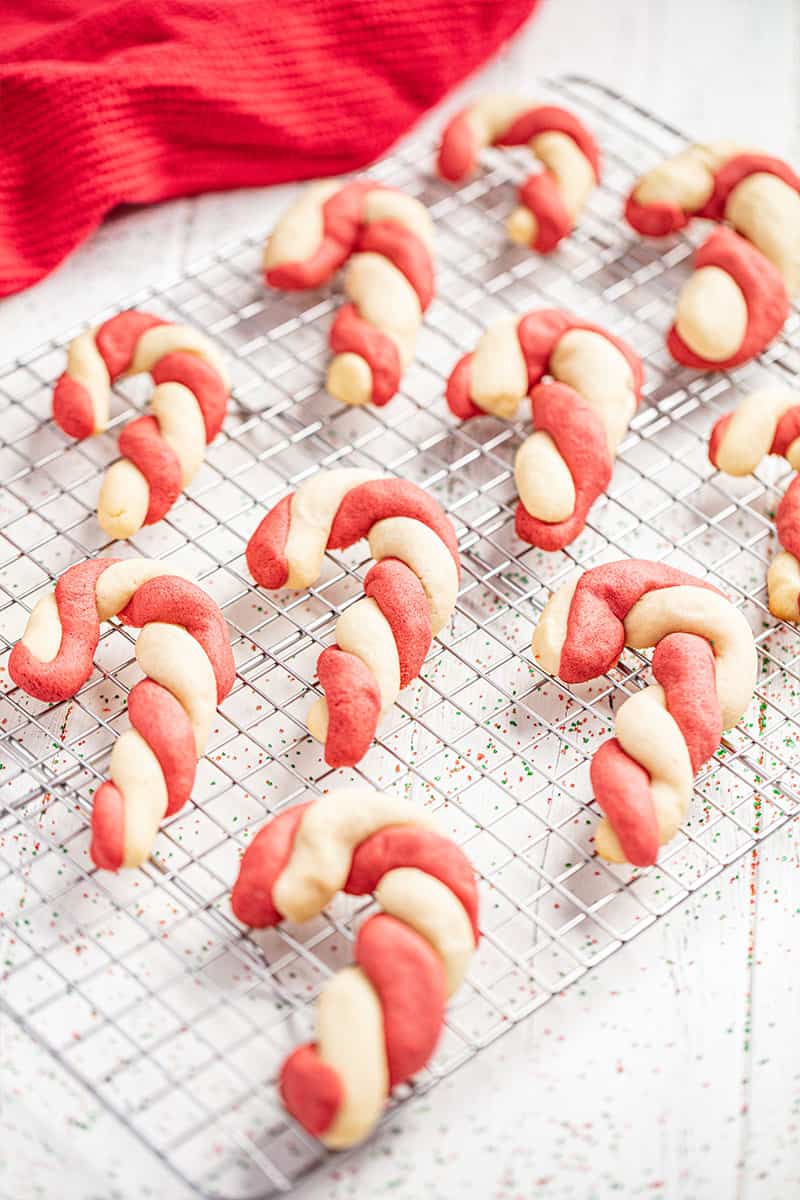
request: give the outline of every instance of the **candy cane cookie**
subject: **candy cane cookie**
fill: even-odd
[[[769,386],[757,390],[745,397],[735,412],[724,415],[716,423],[712,431],[709,447],[709,457],[713,465],[728,475],[742,476],[753,472],[769,453],[784,457],[795,471],[800,471],[800,393],[787,388]],[[776,510],[776,531],[783,550],[776,555],[769,568],[767,577],[769,609],[775,617],[792,622],[800,622],[800,477],[795,476]]]
[[[454,116],[445,129],[439,151],[437,166],[440,177],[456,183],[470,176],[477,167],[480,151],[489,146],[527,145],[544,170],[529,177],[519,188],[519,203],[507,221],[508,235],[515,243],[546,253],[551,252],[575,227],[591,191],[600,178],[599,150],[593,136],[576,116],[563,108],[547,105],[532,105],[529,100],[510,95],[488,94]]]
[[[645,866],[655,863],[660,848],[675,836],[688,813],[694,775],[718,747],[723,730],[736,725],[750,703],[756,682],[757,658],[752,633],[744,615],[714,588],[681,571],[656,562],[625,560],[594,567],[558,589],[548,600],[533,634],[533,654],[542,669],[568,683],[581,683],[600,676],[616,665],[625,645],[639,649],[655,647],[652,666],[656,682],[635,693],[615,710],[615,736],[596,751],[589,771],[595,796],[604,816],[595,834],[598,853],[609,861]]]
[[[319,914],[340,890],[357,896],[372,893],[383,911],[368,918],[358,931],[354,951],[355,964],[338,972],[326,983],[316,1003],[316,1042],[298,1047],[282,1065],[279,1084],[284,1105],[305,1128],[331,1148],[345,1148],[363,1139],[374,1128],[390,1090],[419,1071],[433,1054],[443,1023],[447,998],[459,987],[479,939],[477,882],[469,862],[455,844],[435,831],[431,817],[408,802],[369,789],[346,789],[284,811],[265,825],[245,852],[232,896],[233,913],[245,924],[259,928],[277,925],[283,919],[301,923]]]
[[[694,272],[680,292],[674,324],[668,336],[668,348],[678,362],[699,369],[723,369],[742,364],[761,352],[780,331],[789,313],[791,299],[800,289],[800,178],[786,162],[764,154],[743,149],[730,142],[691,146],[648,172],[637,182],[626,203],[626,218],[636,230],[649,236],[661,236],[684,227],[695,216],[726,223],[728,227],[715,231],[695,253]]]
[[[326,388],[338,401],[350,405],[385,405],[399,389],[402,375],[414,357],[418,328],[434,294],[433,225],[426,208],[415,198],[367,179],[348,182],[328,181],[311,185],[279,220],[267,242],[264,258],[265,281],[269,286],[286,290],[317,288],[348,261],[344,284],[349,302],[339,309],[330,331],[329,342],[335,355],[328,368]]]
[[[80,439],[104,432],[108,425],[111,384],[122,376],[149,372],[156,386],[150,398],[149,413],[129,422],[119,436],[120,459],[108,469],[101,485],[97,516],[102,529],[112,538],[123,539],[133,535],[144,525],[161,521],[193,477],[203,459],[206,445],[217,436],[225,416],[229,391],[226,372],[219,351],[205,335],[189,326],[174,324],[144,312],[129,310],[76,337],[69,346],[66,370],[55,385],[52,416],[67,435]]]
[[[311,736],[324,744],[325,761],[333,767],[354,765],[365,755],[375,735],[377,725],[393,705],[399,693],[419,673],[433,639],[449,621],[456,599],[461,574],[455,529],[437,502],[415,484],[359,469],[339,469],[319,472],[282,500],[263,519],[247,545],[248,569],[257,583],[268,589],[309,587],[318,579],[326,549],[343,549],[366,537],[375,563],[364,578],[364,597],[344,610],[335,624],[336,645],[324,649],[318,660],[318,678],[325,695],[315,702],[307,717]]]
[[[93,797],[91,856],[98,868],[136,867],[149,856],[161,819],[178,811],[191,795],[197,760],[203,753],[217,706],[232,688],[235,670],[226,623],[218,606],[201,588],[176,574],[173,567],[143,558],[107,559],[82,562],[68,569],[57,581],[55,591],[39,600],[30,615],[25,632],[11,652],[8,669],[13,682],[36,699],[52,703],[74,696],[90,677],[102,622],[114,617],[141,630],[134,651],[145,678],[133,687],[127,700],[131,729],[121,734],[113,746],[109,768],[110,780],[103,783]]]
[[[580,320],[562,310],[546,309],[498,322],[484,333],[474,353],[464,355],[449,377],[446,394],[449,409],[462,420],[486,412],[505,419],[513,418],[523,397],[529,392],[535,432],[517,450],[514,472],[519,498],[515,521],[518,537],[542,549],[557,551],[575,539],[584,527],[590,507],[610,482],[615,454],[641,398],[644,368],[632,348],[600,327]]]

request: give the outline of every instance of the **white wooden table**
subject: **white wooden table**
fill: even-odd
[[[389,1196],[396,1200],[449,1200],[467,1193],[485,1200],[594,1200],[655,1195],[677,1200],[783,1200],[800,1195],[800,825],[796,822],[614,957],[394,1120],[390,1136],[297,1188],[302,1200]],[[537,76],[577,72],[601,79],[692,134],[733,136],[799,158],[800,11],[792,0],[545,0],[537,17],[502,56],[445,105],[452,110],[468,93],[491,85],[535,92]],[[1,1031],[0,1200],[61,1196],[95,1200],[182,1196],[174,1180],[79,1092],[13,1028]],[[291,188],[275,188],[181,200],[113,218],[49,280],[0,306],[2,359],[29,348],[143,285],[160,282],[223,240],[258,228],[284,205]]]

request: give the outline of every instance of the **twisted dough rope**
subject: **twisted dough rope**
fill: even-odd
[[[232,896],[233,913],[244,923],[261,929],[285,920],[303,922],[319,914],[340,890],[355,895],[374,894],[383,911],[363,923],[355,940],[355,966],[344,968],[325,984],[316,1006],[317,1042],[298,1047],[284,1062],[280,1077],[281,1096],[287,1109],[310,1132],[334,1149],[347,1147],[363,1139],[375,1125],[390,1090],[420,1070],[433,1054],[443,1023],[446,999],[459,987],[479,938],[477,888],[471,865],[454,843],[434,831],[430,817],[407,802],[370,790],[347,789],[288,810],[269,821],[245,852]]]
[[[533,651],[541,668],[568,683],[584,682],[604,674],[616,664],[625,645],[640,649],[654,647],[653,672],[657,682],[632,695],[615,712],[615,737],[602,745],[591,763],[591,780],[597,802],[605,815],[596,832],[598,854],[610,861],[645,866],[655,864],[660,846],[673,839],[688,812],[694,774],[717,748],[723,731],[736,724],[751,701],[756,680],[757,660],[752,634],[745,617],[715,589],[685,573],[660,563],[629,559],[598,566],[559,588],[548,600],[533,635]]]
[[[592,504],[611,482],[613,458],[639,402],[644,377],[640,358],[621,340],[597,326],[556,309],[534,311],[522,317],[498,322],[483,335],[474,353],[463,356],[450,375],[446,395],[451,411],[462,420],[487,411],[507,420],[514,416],[520,401],[529,390],[535,431],[518,449],[514,467],[519,500],[515,521],[518,537],[544,550],[558,550],[573,541],[582,530]],[[547,383],[540,382],[547,373],[553,378]]]
[[[434,294],[433,225],[427,210],[415,198],[367,179],[349,182],[329,181],[311,185],[278,221],[266,245],[264,258],[265,280],[271,287],[291,290],[320,287],[349,259],[344,288],[351,302],[338,311],[328,336],[335,355],[327,371],[326,389],[343,404],[384,406],[399,389],[402,374],[414,357],[417,331]]]
[[[763,458],[770,454],[784,456],[795,471],[800,470],[800,394],[787,388],[765,387],[746,396],[736,411],[719,418],[712,431],[708,456],[715,467],[736,477],[753,473]],[[800,623],[800,475],[791,482],[776,511],[776,527],[778,538],[784,549],[776,555],[769,567],[767,579],[769,609],[774,616],[790,622]]]
[[[96,866],[112,870],[139,865],[149,856],[161,819],[178,811],[191,795],[197,759],[203,754],[216,708],[232,687],[235,669],[225,620],[217,605],[201,588],[176,575],[173,568],[144,558],[87,560],[68,569],[59,579],[54,592],[40,599],[31,613],[22,639],[14,646],[8,664],[12,681],[38,700],[54,703],[75,695],[91,675],[93,658],[100,636],[100,623],[114,617],[143,630],[136,641],[135,656],[146,678],[135,685],[128,696],[128,712],[132,728],[121,735],[114,744],[109,767],[110,780],[102,784],[93,799],[91,856]]]
[[[326,549],[343,549],[366,537],[375,562],[364,579],[365,597],[343,611],[335,624],[336,645],[325,649],[317,662],[318,676],[326,696],[315,701],[308,715],[308,731],[323,744],[325,761],[333,767],[354,765],[366,754],[379,722],[395,702],[400,690],[419,674],[433,637],[448,623],[457,597],[460,574],[458,546],[453,525],[435,500],[416,485],[359,469],[340,469],[320,472],[278,503],[261,522],[247,546],[247,562],[255,581],[267,589],[310,587],[319,576]]]
[[[716,230],[696,252],[693,273],[679,295],[675,322],[668,336],[668,349],[679,363],[701,369],[724,369],[739,365],[762,351],[780,331],[789,313],[790,299],[800,288],[800,178],[785,161],[759,153],[746,151],[729,142],[692,146],[643,175],[627,200],[626,218],[636,230],[650,236],[661,236],[684,227],[694,215],[728,223],[731,228]]]
[[[164,516],[193,477],[203,458],[206,445],[217,436],[225,416],[229,391],[225,369],[218,351],[202,333],[188,326],[173,324],[147,313],[129,310],[76,337],[69,346],[66,370],[55,385],[52,416],[67,435],[80,439],[105,431],[108,425],[111,384],[121,376],[149,372],[156,384],[150,400],[150,412],[129,422],[118,437],[121,459],[108,468],[102,484],[98,504],[98,522],[111,538],[124,539]]]
[[[591,191],[600,178],[599,151],[593,136],[573,113],[555,106],[531,106],[530,101],[515,96],[488,94],[454,116],[444,131],[437,162],[439,174],[446,180],[457,182],[471,175],[476,167],[481,150],[491,145],[513,146],[526,144],[545,169],[526,180],[519,189],[520,205],[513,210],[507,222],[507,233],[515,243],[549,254],[574,228]]]

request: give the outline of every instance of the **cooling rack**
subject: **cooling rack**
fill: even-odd
[[[0,699],[0,908],[5,914],[3,1008],[198,1195],[243,1200],[286,1191],[326,1153],[282,1112],[273,1082],[287,1050],[312,1032],[313,1000],[327,977],[350,958],[353,930],[371,904],[341,897],[314,923],[253,935],[237,926],[227,903],[240,852],[269,814],[311,792],[360,779],[432,807],[481,873],[483,941],[431,1065],[394,1103],[428,1088],[651,924],[798,812],[798,633],[768,617],[764,575],[775,544],[772,517],[788,467],[770,462],[751,480],[727,480],[711,470],[705,448],[712,421],[734,404],[734,388],[798,375],[797,312],[763,358],[735,373],[700,378],[670,362],[662,342],[697,233],[654,246],[633,238],[619,221],[622,200],[637,173],[687,140],[679,132],[595,82],[570,77],[547,85],[545,95],[576,110],[599,136],[605,176],[575,234],[546,260],[507,244],[502,225],[527,162],[524,153],[488,152],[482,176],[455,190],[433,178],[431,141],[416,137],[371,169],[372,176],[417,195],[430,210],[437,226],[438,290],[401,392],[385,409],[343,409],[323,392],[327,327],[340,299],[331,289],[300,297],[267,293],[260,284],[260,237],[227,247],[163,289],[129,296],[124,302],[205,328],[228,352],[235,387],[231,414],[187,493],[165,520],[122,545],[108,546],[93,514],[101,475],[115,455],[116,429],[145,396],[140,380],[118,386],[110,432],[83,444],[72,443],[49,421],[51,389],[74,329],[0,374],[0,578],[3,690]],[[575,569],[625,555],[655,557],[716,581],[745,613],[758,639],[760,676],[751,712],[698,777],[690,821],[649,872],[606,865],[594,857],[589,758],[610,731],[614,705],[648,680],[648,659],[629,650],[603,681],[569,689],[541,674],[530,653],[531,628],[549,592]],[[116,876],[94,870],[88,856],[88,816],[137,673],[129,631],[109,625],[102,635],[93,676],[73,702],[47,707],[12,688],[4,665],[35,601],[69,565],[97,552],[159,556],[201,579],[229,620],[238,670],[236,686],[221,708],[190,807],[167,822],[147,865]],[[245,542],[266,508],[318,468],[342,464],[382,468],[430,488],[451,515],[458,532],[465,575],[456,611],[416,682],[406,689],[375,746],[356,770],[331,772],[304,728],[317,659],[342,609],[360,594],[365,548],[329,556],[321,582],[303,594],[266,594],[253,587],[244,563]],[[442,386],[453,363],[495,318],[542,305],[565,306],[629,339],[646,361],[645,399],[620,450],[609,494],[594,506],[586,531],[565,553],[545,554],[520,544],[513,533],[513,455],[527,427],[486,416],[460,426],[445,409]]]

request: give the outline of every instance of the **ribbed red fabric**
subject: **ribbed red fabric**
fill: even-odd
[[[375,158],[451,88],[491,55],[534,9],[534,0],[247,0],[0,0],[0,296],[30,285],[52,269],[120,203],[145,203],[203,191],[290,181],[355,169]]]

